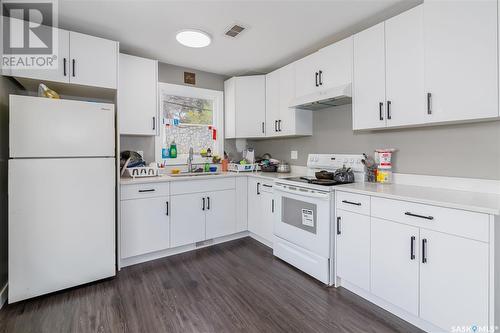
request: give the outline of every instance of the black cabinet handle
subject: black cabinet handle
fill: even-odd
[[[72,59],[72,76],[75,77],[75,66],[76,60],[74,59]]]
[[[319,74],[317,71],[315,74],[315,84],[317,88],[319,86],[318,82],[318,78]]]
[[[144,190],[138,190],[139,193],[149,192],[153,192],[156,190],[154,189],[146,189]]]
[[[337,235],[341,235],[341,226],[340,228],[341,221],[341,217],[337,217]]]
[[[272,188],[274,186],[267,184],[263,184],[264,187]]]
[[[383,121],[384,120],[383,113],[383,104],[385,103],[381,102],[379,104],[379,120]]]
[[[65,77],[67,74],[67,59],[65,58],[63,58],[63,73]]]
[[[207,197],[207,210],[210,210],[210,197]]]
[[[410,212],[405,212],[405,215],[409,216],[414,217],[430,220],[432,220],[435,218],[432,216],[427,216],[416,214],[414,214]]]
[[[431,93],[427,93],[427,114],[431,115],[432,113],[432,95]]]
[[[170,202],[166,201],[166,215],[169,216],[169,203]]]
[[[323,85],[322,78],[322,73],[323,73],[320,69],[319,74],[319,85]]]
[[[281,120],[278,120],[278,131],[281,132],[282,131],[281,126]]]
[[[425,239],[422,239],[422,263],[427,263],[427,248],[426,250],[427,243],[427,239],[423,238]]]
[[[152,117],[153,125],[152,129],[155,130],[156,128],[156,117],[152,116],[154,117]]]
[[[391,113],[391,103],[392,103],[391,101],[387,101],[387,119],[390,120],[392,118]]]
[[[415,242],[416,238],[415,236],[411,236],[410,243],[410,259],[413,260],[415,259]]]
[[[260,183],[258,182],[256,187],[257,195],[260,195]]]
[[[278,121],[276,119],[275,122],[275,128],[274,129],[276,133],[278,131],[277,126]]]
[[[353,202],[345,200],[342,200],[343,203],[354,205],[359,206],[363,205],[362,204],[358,202]]]
[[[205,198],[202,198],[202,209],[204,212],[205,208]]]
[[[272,202],[271,209],[272,213],[274,213],[275,209],[274,203],[274,199],[272,199],[272,200],[271,204]]]
[[[265,133],[265,124],[266,123],[262,122],[262,133]]]

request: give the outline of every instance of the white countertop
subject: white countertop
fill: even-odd
[[[340,185],[335,187],[335,191],[343,191],[393,199],[402,200],[432,205],[478,212],[496,215],[500,215],[500,195],[494,194],[444,189],[420,186],[393,184],[359,183]]]
[[[131,178],[127,178],[123,177],[119,180],[121,185],[135,184],[140,184],[161,182],[182,181],[191,180],[214,179],[229,177],[248,177],[246,176],[262,178],[272,180],[283,178],[303,176],[303,172],[299,174],[294,172],[290,173],[264,172],[223,172],[218,174],[212,175],[184,176],[178,176],[164,175],[157,177]]]

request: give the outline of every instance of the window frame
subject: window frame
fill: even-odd
[[[217,139],[214,146],[214,154],[222,156],[224,152],[224,106],[223,91],[195,87],[161,82],[158,82],[158,101],[159,121],[160,125],[158,134],[155,138],[155,159],[157,163],[162,163],[165,161],[166,165],[183,165],[187,164],[187,160],[188,154],[180,154],[174,159],[170,158],[165,160],[162,159],[161,150],[163,138],[163,94],[174,95],[193,98],[209,99],[213,101],[213,125],[217,131]],[[207,158],[204,158],[199,155],[195,155],[193,161],[194,164],[201,164],[207,162]]]

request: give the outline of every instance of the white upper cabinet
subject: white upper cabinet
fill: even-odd
[[[352,37],[349,37],[326,47],[318,51],[317,56],[318,62],[319,90],[326,90],[348,84],[352,82],[352,62],[353,44]]]
[[[256,138],[265,136],[265,109],[266,105],[265,96],[265,75],[256,75],[254,76],[234,77],[225,81],[224,85],[225,99],[225,124],[226,138]]]
[[[354,130],[405,126],[491,118],[499,116],[498,101],[498,56],[497,52],[498,36],[497,2],[492,0],[482,1],[449,1],[429,0],[418,6],[360,33],[354,35],[353,76],[353,126]]]
[[[380,23],[353,36],[353,41],[353,130],[386,127],[385,104],[385,50],[384,43],[385,39],[384,30],[384,23]]]
[[[288,108],[295,95],[295,79],[294,64],[290,64],[266,75],[266,137],[285,136],[312,135],[312,115],[311,111]]]
[[[156,135],[158,126],[157,93],[157,85],[158,65],[156,60],[147,59],[124,54],[120,54],[119,69],[118,102],[119,128],[120,134],[133,135]]]
[[[295,97],[299,100],[309,95],[320,94],[325,91],[332,88],[348,84],[352,82],[352,37],[350,37],[330,45],[310,55],[295,62]]]
[[[70,76],[69,69],[70,55],[69,38],[70,32],[62,29],[57,29],[58,35],[58,60],[57,68],[52,70],[44,69],[19,69],[17,70],[13,69],[5,73],[6,74],[16,77],[27,78],[51,81],[54,82],[69,83]]]
[[[498,42],[497,33],[497,1],[438,1],[434,0],[424,2],[424,36],[425,70],[425,92],[429,94],[428,111],[429,121],[435,122],[465,120],[479,118],[498,117],[498,67],[497,46]]]
[[[75,32],[70,32],[70,58],[71,56],[70,71],[71,75],[70,82],[76,84],[107,88],[116,89],[117,85],[118,46],[116,42]]]
[[[425,104],[426,100],[424,90],[424,71],[423,6],[420,5],[388,20],[385,23],[386,82],[386,114],[388,127],[408,125],[423,123],[427,122]]]
[[[115,89],[117,88],[118,57],[119,45],[117,42],[66,30],[56,28],[58,35],[58,68],[53,70],[14,70],[6,71],[5,74],[20,78],[72,84],[85,86]]]

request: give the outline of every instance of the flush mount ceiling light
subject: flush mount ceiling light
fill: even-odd
[[[211,42],[211,36],[206,33],[200,30],[192,29],[188,29],[180,31],[176,34],[176,40],[181,44],[188,47],[196,48],[200,48],[208,46]]]

